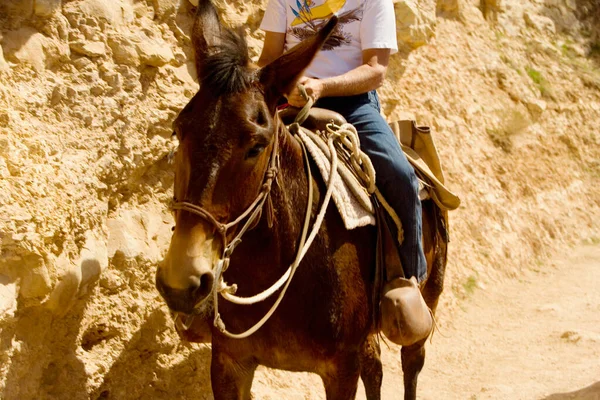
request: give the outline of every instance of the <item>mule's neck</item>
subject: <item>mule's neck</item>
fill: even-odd
[[[279,150],[280,166],[277,174],[277,178],[272,187],[270,194],[273,207],[273,226],[269,227],[264,211],[260,222],[255,229],[255,234],[264,240],[260,243],[265,245],[269,248],[263,248],[263,250],[273,255],[275,264],[281,264],[281,268],[289,266],[289,262],[295,257],[305,218],[307,205],[308,187],[305,162],[302,147],[281,121],[278,121],[277,133],[279,141]]]
[[[231,267],[226,274],[226,280],[233,282],[246,282],[240,289],[240,295],[254,294],[258,291],[264,290],[284,273],[293,261],[296,255],[306,212],[308,193],[306,170],[303,152],[299,143],[281,122],[278,128],[280,166],[276,181],[273,185],[270,194],[273,207],[273,225],[269,226],[265,208],[259,222],[255,228],[247,232],[242,239],[242,244],[233,252]],[[252,260],[260,267],[253,269],[253,281],[247,281],[249,264],[248,260]]]
[[[278,129],[280,144],[280,167],[278,177],[278,183],[274,188],[272,195],[277,224],[276,230],[281,238],[285,237],[287,242],[286,247],[295,249],[301,233],[306,213],[308,190],[308,180],[306,172],[307,167],[302,148],[298,141],[288,130],[282,122]]]

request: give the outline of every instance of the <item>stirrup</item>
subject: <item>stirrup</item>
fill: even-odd
[[[391,341],[402,346],[409,346],[425,339],[429,336],[433,329],[433,320],[430,309],[425,302],[420,292],[416,279],[414,277],[410,279],[400,278],[396,278],[385,284],[382,293],[381,304],[380,308],[381,312],[381,332]]]

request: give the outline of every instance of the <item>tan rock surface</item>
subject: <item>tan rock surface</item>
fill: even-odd
[[[189,37],[192,5],[188,1],[86,0],[55,1],[7,0],[0,3],[0,399],[192,398],[209,400],[209,348],[179,343],[166,308],[154,288],[154,270],[166,248],[172,219],[167,210],[173,178],[168,154],[178,145],[171,135],[171,122],[197,89]],[[491,288],[541,266],[553,253],[565,251],[585,238],[600,239],[600,43],[599,8],[596,0],[484,0],[404,0],[396,2],[401,52],[392,58],[387,80],[380,91],[384,113],[391,119],[409,115],[432,127],[451,187],[459,193],[464,204],[451,215],[451,241],[446,290],[442,297],[442,318],[449,320],[462,305],[472,282]],[[245,26],[253,58],[258,56],[263,33],[257,29],[266,1],[218,1],[216,6],[225,13],[226,23]],[[287,377],[284,373],[270,371],[260,376],[263,388]],[[310,381],[300,381],[297,387],[311,391]]]

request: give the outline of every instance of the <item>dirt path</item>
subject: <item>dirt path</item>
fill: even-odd
[[[456,313],[451,320],[443,320],[442,332],[435,335],[432,343],[428,343],[428,352],[425,366],[419,381],[419,399],[536,399],[559,400],[573,399],[600,400],[600,246],[578,248],[561,259],[539,268],[539,272],[526,271],[519,280],[507,281],[476,290],[472,297],[462,304],[462,310]],[[257,399],[323,399],[324,395],[320,379],[308,374],[293,374],[278,372],[268,377],[259,371],[253,388]],[[383,349],[384,379],[382,399],[402,399],[402,377],[399,348]],[[364,392],[360,386],[358,399],[364,399]]]

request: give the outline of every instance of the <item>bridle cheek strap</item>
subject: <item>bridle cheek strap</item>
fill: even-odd
[[[273,147],[270,157],[269,164],[264,174],[263,183],[260,191],[255,199],[238,218],[231,222],[227,223],[221,223],[207,210],[199,206],[189,202],[183,201],[179,202],[174,198],[170,206],[171,210],[180,210],[189,212],[199,217],[213,226],[221,238],[223,246],[222,260],[229,258],[235,247],[241,242],[241,238],[244,233],[255,226],[261,215],[264,204],[267,200],[267,217],[270,227],[272,226],[273,214],[273,209],[272,202],[269,195],[271,191],[273,182],[277,182],[277,175],[280,167],[279,152],[279,133],[277,129],[276,132]],[[228,240],[228,232],[233,228],[237,227],[245,218],[246,220],[244,224],[231,241]]]

